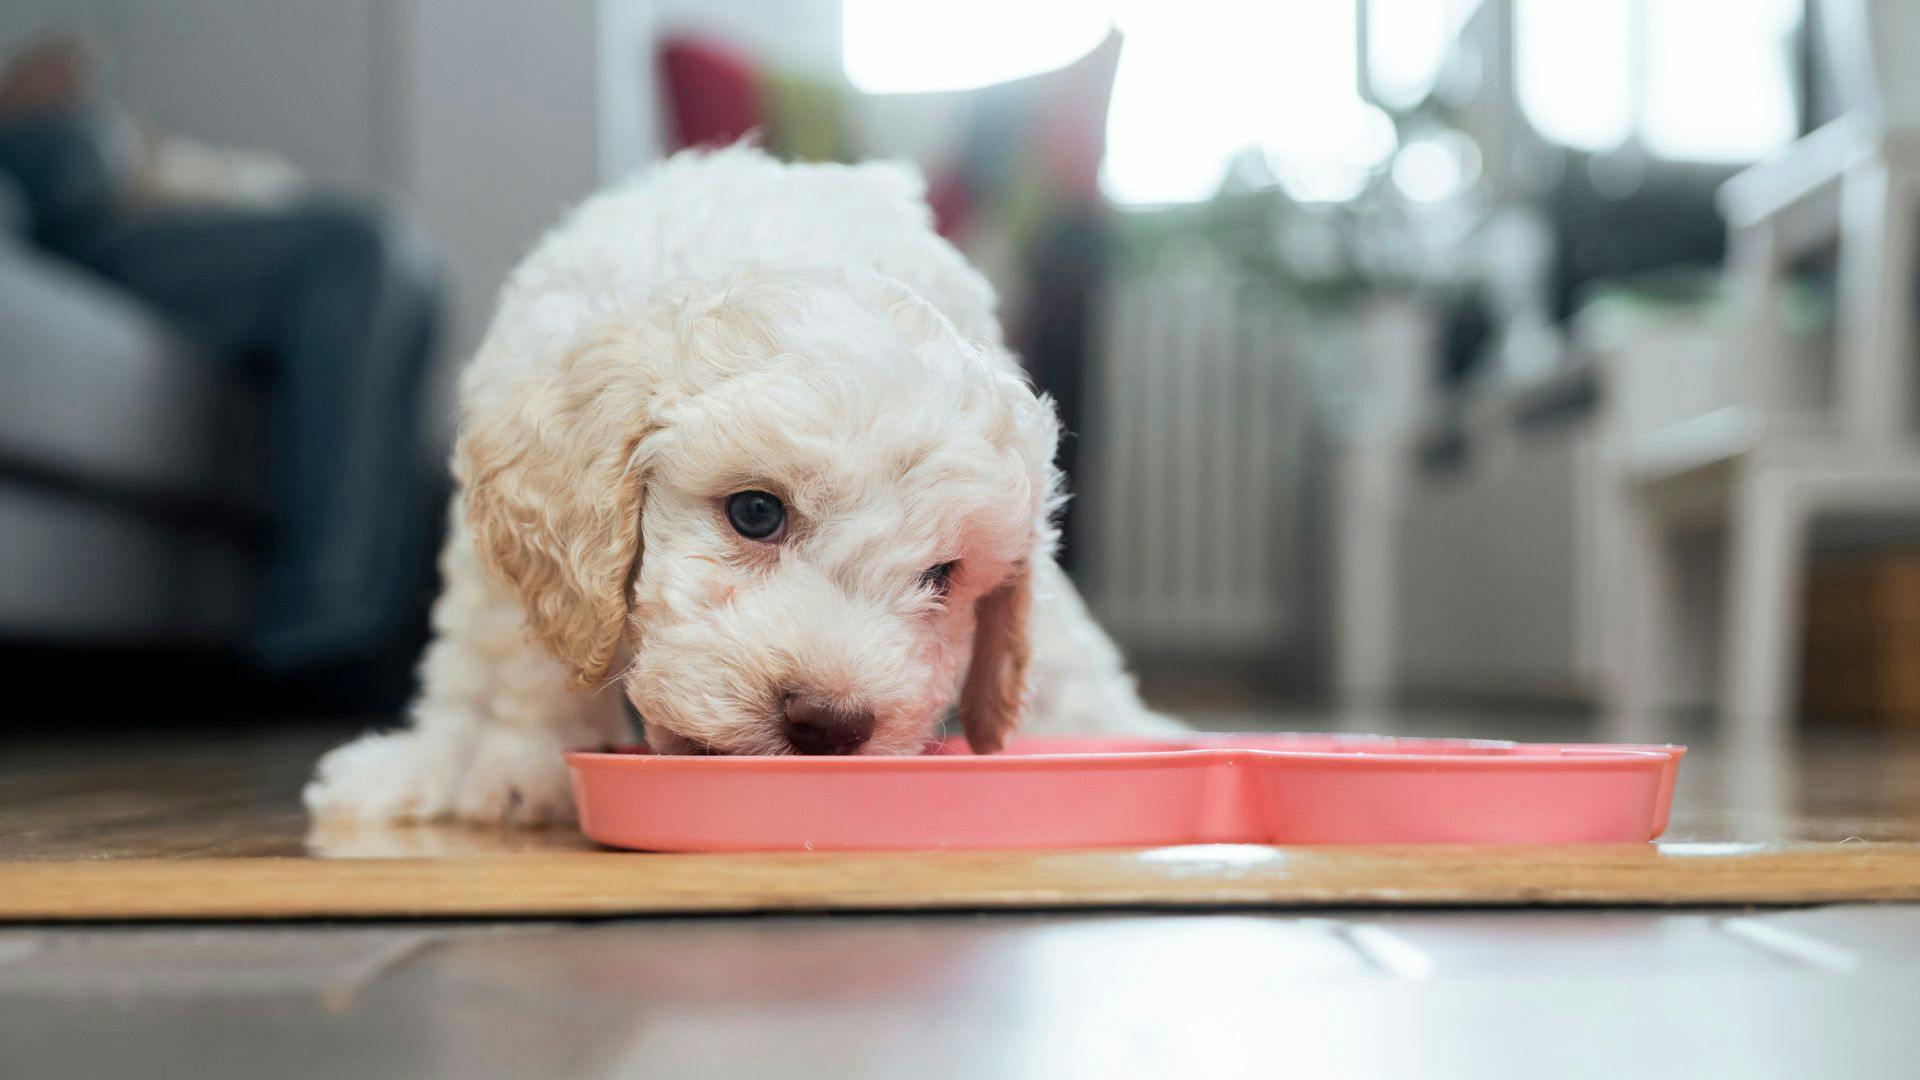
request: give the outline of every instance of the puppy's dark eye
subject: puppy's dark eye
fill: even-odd
[[[923,585],[930,587],[938,596],[944,598],[948,593],[952,575],[957,563],[950,561],[932,567],[922,572],[920,579]]]
[[[782,530],[786,519],[785,508],[777,497],[762,491],[745,491],[730,495],[726,505],[729,522],[741,536],[756,540],[767,540],[773,538]]]

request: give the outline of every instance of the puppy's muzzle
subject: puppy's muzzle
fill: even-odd
[[[783,712],[783,733],[796,753],[807,755],[844,755],[854,753],[872,737],[876,719],[871,709],[847,707],[804,693],[791,693],[786,696]]]

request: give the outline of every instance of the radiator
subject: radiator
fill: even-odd
[[[1115,279],[1103,295],[1091,372],[1092,396],[1076,525],[1085,541],[1087,598],[1110,631],[1130,653],[1261,655],[1283,637],[1297,608],[1304,543],[1299,511],[1308,414],[1287,345],[1289,318],[1272,303],[1262,303],[1225,272],[1197,271]]]

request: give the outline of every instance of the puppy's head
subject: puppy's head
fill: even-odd
[[[457,459],[470,523],[483,561],[521,597],[531,633],[586,686],[615,676],[644,720],[650,744],[669,753],[907,753],[917,750],[956,701],[966,735],[977,750],[996,749],[1025,711],[1030,567],[1050,553],[1057,420],[994,345],[964,340],[948,321],[901,286],[880,278],[836,272],[752,271],[720,283],[679,285],[471,398]]]

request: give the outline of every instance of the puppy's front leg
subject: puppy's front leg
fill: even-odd
[[[1049,559],[1035,570],[1032,620],[1033,636],[1032,675],[1034,694],[1032,713],[1024,729],[1035,734],[1166,734],[1187,731],[1182,724],[1149,708],[1139,697],[1133,677],[1127,672],[1119,649],[1093,617],[1069,578]]]
[[[441,558],[445,589],[433,608],[434,639],[420,665],[421,693],[410,709],[410,726],[397,732],[370,734],[324,755],[303,795],[313,814],[381,821],[422,821],[452,818],[476,823],[543,824],[572,820],[574,810],[562,752],[569,747],[624,741],[626,725],[618,693],[568,690],[566,669],[526,637],[521,607],[482,571],[467,530],[457,520]]]

